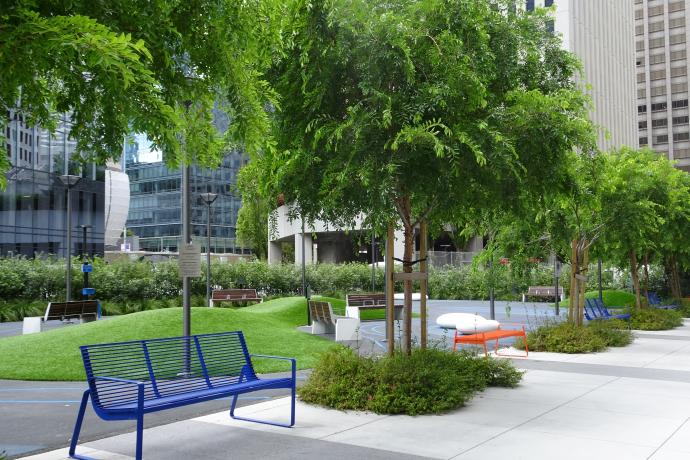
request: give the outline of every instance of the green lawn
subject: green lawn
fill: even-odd
[[[118,316],[106,320],[66,327],[37,334],[4,338],[0,339],[0,379],[47,380],[83,380],[85,376],[78,346],[88,344],[179,336],[182,330],[182,308],[167,308]],[[192,308],[192,334],[240,330],[244,331],[251,353],[296,357],[298,368],[311,368],[320,354],[334,345],[331,341],[298,331],[295,326],[306,324],[306,311],[305,300],[299,296],[273,300],[243,308]],[[285,364],[262,360],[257,362],[257,372],[270,372],[288,369]],[[332,302],[335,309],[344,309],[344,302],[336,299],[324,299]]]
[[[617,290],[602,290],[603,303],[608,307],[615,307],[632,306],[635,302],[635,295],[629,292]],[[589,291],[585,293],[585,298],[597,298],[599,294],[598,291]],[[569,306],[569,298],[560,304],[564,306]]]

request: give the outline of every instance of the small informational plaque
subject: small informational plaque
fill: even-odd
[[[201,277],[201,267],[200,246],[195,244],[187,244],[181,246],[179,253],[179,269],[181,277]]]

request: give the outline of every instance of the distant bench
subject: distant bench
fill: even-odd
[[[212,294],[209,307],[213,307],[215,303],[221,303],[228,302],[232,303],[239,302],[263,302],[262,298],[258,296],[256,289],[221,289],[212,291]]]
[[[531,286],[528,288],[528,292],[522,295],[522,302],[525,302],[527,297],[556,298],[556,291],[554,286]],[[564,291],[562,287],[558,287],[558,298],[562,301],[564,297]]]
[[[335,342],[344,341],[357,340],[361,337],[359,335],[360,319],[335,315],[329,302],[317,301],[309,300],[309,307],[311,321],[312,334],[335,334]]]
[[[98,320],[101,316],[101,307],[99,301],[95,300],[83,300],[81,301],[57,302],[50,302],[47,307],[44,316],[26,317],[23,320],[23,334],[37,333],[42,332],[43,326],[43,322],[50,320],[70,321],[76,319],[83,323]]]
[[[376,293],[374,294],[348,294],[346,297],[346,316],[352,318],[360,319],[360,310],[386,309],[386,298],[384,293]],[[402,318],[403,305],[394,305],[395,313],[395,319],[398,320]]]

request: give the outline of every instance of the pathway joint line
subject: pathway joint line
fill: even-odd
[[[647,458],[647,460],[651,459],[676,433],[687,423],[690,421],[690,417],[688,417],[662,442]]]
[[[577,400],[601,388],[622,378],[623,377],[615,377],[581,394],[550,409],[527,420],[505,430],[471,447],[466,449],[455,455],[447,458],[448,460],[452,460],[457,458],[505,434],[529,423],[560,408]]]

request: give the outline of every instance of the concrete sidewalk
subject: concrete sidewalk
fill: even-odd
[[[535,460],[546,459],[644,459],[665,460],[690,458],[690,320],[685,325],[672,331],[640,333],[633,345],[601,353],[582,355],[531,353],[529,360],[515,360],[515,364],[527,370],[523,382],[517,389],[492,388],[478,395],[465,408],[440,416],[384,416],[368,413],[341,412],[298,403],[296,427],[288,429],[230,420],[227,411],[147,429],[144,438],[145,459],[233,458],[320,459],[360,458],[383,459],[432,458],[485,459],[498,458]],[[128,433],[80,445],[81,453],[100,459],[130,459],[134,450],[134,433]],[[289,399],[283,398],[246,406],[241,413],[284,421],[289,414]],[[38,460],[55,460],[67,458],[64,449],[26,458]]]

